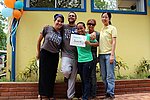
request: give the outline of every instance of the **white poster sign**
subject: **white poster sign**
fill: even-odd
[[[75,46],[85,47],[86,36],[74,34],[71,34],[70,45]]]

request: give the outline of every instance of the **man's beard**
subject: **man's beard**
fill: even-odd
[[[69,21],[69,24],[74,24],[76,22],[74,21]]]

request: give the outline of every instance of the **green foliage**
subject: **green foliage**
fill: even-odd
[[[130,69],[129,68],[126,63],[125,63],[121,57],[117,56],[116,61],[116,65],[115,69],[117,72],[116,80],[117,79],[127,79],[128,76],[126,75],[121,75],[120,71],[122,67],[124,70]]]
[[[0,74],[6,73],[6,67],[2,67],[0,70]]]
[[[120,71],[122,70],[120,69],[126,70],[130,68],[128,67],[127,63],[125,63],[121,57],[117,56],[116,59],[115,73],[115,76],[117,80],[126,79],[129,77],[126,75],[122,75]],[[100,79],[101,81],[101,74],[99,78],[99,74],[98,74],[100,69],[99,68],[101,67],[97,68],[96,75],[97,73],[97,79]]]
[[[1,79],[0,77],[0,82],[9,82],[11,81],[6,78],[7,77],[2,77]]]
[[[37,81],[38,79],[38,67],[36,58],[35,58],[31,59],[31,60],[28,65],[25,69],[24,71],[20,72],[18,76],[16,77],[20,80],[17,81]]]
[[[43,7],[54,8],[55,2],[55,0],[30,0],[30,7]]]
[[[1,69],[0,67],[0,82],[4,82],[6,79],[6,67],[2,67]]]
[[[6,29],[7,23],[7,19],[5,18],[0,14],[0,50],[6,50],[6,47],[7,43],[6,45],[7,38],[6,33],[4,31],[5,27]]]
[[[150,60],[146,60],[144,57],[139,63],[138,65],[134,65],[137,67],[135,73],[137,78],[143,78],[141,79],[145,78],[149,78],[147,77],[150,76]]]
[[[105,10],[108,8],[108,3],[106,1],[102,0],[94,0],[95,8],[102,10],[106,9]]]
[[[64,0],[66,1],[62,0],[59,0],[57,3],[57,7],[60,8],[81,8],[81,0],[75,0],[77,1],[73,0]]]
[[[70,0],[32,0],[30,2],[30,7],[43,7],[52,8],[56,8],[57,7],[58,8],[81,8],[81,0],[75,0],[77,1],[72,0],[74,1]],[[54,2],[56,1],[56,3]],[[56,5],[56,7],[54,6]]]

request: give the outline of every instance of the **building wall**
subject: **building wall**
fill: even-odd
[[[150,7],[147,6],[147,10],[148,14],[146,15],[142,15],[122,14],[112,14],[112,24],[117,27],[118,33],[117,42],[117,46],[116,55],[121,57],[128,65],[130,69],[125,73],[129,74],[127,73],[133,74],[135,67],[134,65],[138,64],[138,63],[143,57],[147,59],[150,59]],[[65,23],[67,23],[67,16],[68,12],[58,11],[24,11],[24,13],[20,21],[20,23],[17,31],[16,40],[16,75],[26,67],[31,59],[32,58],[36,56],[36,47],[37,39],[39,35],[40,32],[45,25],[53,25],[53,15],[57,13],[62,13],[65,17]],[[97,23],[96,27],[94,28],[99,32],[102,26],[101,19],[101,13],[95,13],[91,12],[90,4],[90,0],[87,0],[87,12],[76,12],[78,16],[77,22],[82,21],[86,23],[88,19],[92,18],[96,19]],[[8,61],[7,65],[10,70],[11,64],[11,49],[9,43],[8,45],[8,49],[9,47],[8,54]]]

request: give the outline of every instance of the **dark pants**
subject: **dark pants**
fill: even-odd
[[[59,53],[52,53],[43,49],[40,51],[40,55],[39,70],[39,95],[51,97],[53,97],[54,91],[54,87],[56,76],[58,65],[59,57]]]
[[[90,96],[92,97],[96,97],[97,85],[96,71],[97,58],[93,60],[91,68],[91,73],[90,77],[91,75],[90,84]]]
[[[93,62],[85,62],[79,63],[78,61],[78,70],[81,78],[82,84],[82,92],[83,96],[82,94],[82,100],[88,100],[89,95],[90,91],[90,81],[91,67],[91,63]]]

